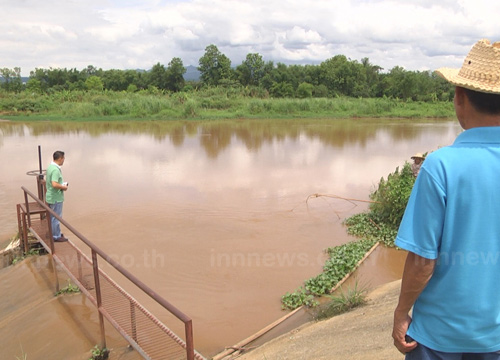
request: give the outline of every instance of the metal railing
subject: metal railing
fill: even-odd
[[[41,200],[35,195],[23,186],[25,202],[24,207],[26,212],[22,217],[28,219],[23,221],[24,226],[31,232],[51,255],[53,260],[61,266],[71,279],[98,309],[101,334],[101,346],[105,347],[104,317],[108,320],[113,326],[130,344],[137,351],[146,359],[171,359],[204,360],[205,358],[194,350],[192,319],[163,298],[85,237],[66,221],[60,217]],[[185,341],[175,334],[105,273],[98,264],[98,257],[113,267],[134,285],[141,290],[184,324]],[[54,217],[90,249],[90,258],[70,241],[59,243],[55,246],[52,236],[49,220],[50,216]],[[44,209],[47,226],[45,237],[31,226],[29,197],[35,201],[30,204]],[[56,275],[56,287],[59,287]]]

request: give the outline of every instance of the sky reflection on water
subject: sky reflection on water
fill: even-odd
[[[255,120],[93,123],[0,123],[0,245],[4,245],[17,230],[14,205],[22,201],[21,185],[35,190],[35,179],[25,173],[38,168],[37,145],[42,147],[44,168],[49,165],[52,151],[61,150],[67,152],[62,174],[71,185],[66,195],[64,217],[89,239],[127,265],[130,270],[194,319],[197,348],[205,354],[212,354],[247,337],[281,316],[279,299],[285,292],[294,290],[306,279],[320,273],[325,248],[350,241],[342,225],[343,218],[367,208],[365,203],[356,205],[339,199],[321,198],[306,200],[309,195],[319,193],[367,200],[370,192],[380,179],[404,164],[414,153],[431,151],[451,143],[461,130],[456,121],[430,121],[415,123],[409,121],[377,119],[355,120]],[[151,267],[145,266],[146,257],[156,253],[161,261]]]

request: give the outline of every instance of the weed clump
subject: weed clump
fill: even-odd
[[[68,282],[67,286],[64,287],[59,290],[55,295],[56,296],[63,294],[77,293],[81,291],[80,290],[78,286],[71,283],[69,279],[68,278]]]
[[[329,300],[326,304],[319,306],[314,317],[316,321],[323,320],[344,313],[367,303],[367,298],[366,300],[367,291],[366,287],[360,287],[356,280],[355,286],[344,291],[341,287],[339,295],[326,295]]]

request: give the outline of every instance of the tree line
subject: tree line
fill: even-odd
[[[90,65],[83,70],[60,68],[37,68],[31,72],[28,79],[25,83],[21,76],[21,68],[0,68],[0,89],[4,91],[18,93],[23,91],[40,94],[69,90],[125,91],[129,92],[144,91],[156,91],[170,92],[191,91],[204,87],[243,87],[251,90],[252,96],[286,98],[334,97],[343,96],[362,98],[371,98],[384,97],[418,101],[448,101],[453,98],[454,90],[448,83],[430,71],[408,71],[398,65],[385,73],[380,66],[371,64],[368,58],[364,58],[360,61],[352,60],[343,55],[337,55],[317,65],[287,65],[281,62],[265,61],[259,53],[249,53],[239,66],[233,67],[229,58],[220,51],[215,44],[207,46],[197,68],[200,73],[200,81],[185,81],[184,76],[186,69],[181,59],[175,56],[167,65],[157,63],[149,71],[137,70],[103,70]]]

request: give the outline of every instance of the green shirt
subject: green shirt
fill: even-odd
[[[46,196],[46,201],[48,204],[52,204],[64,201],[64,193],[62,190],[53,188],[52,181],[62,184],[63,182],[62,173],[60,168],[56,163],[51,163],[47,169],[46,176],[46,189],[47,187]]]

